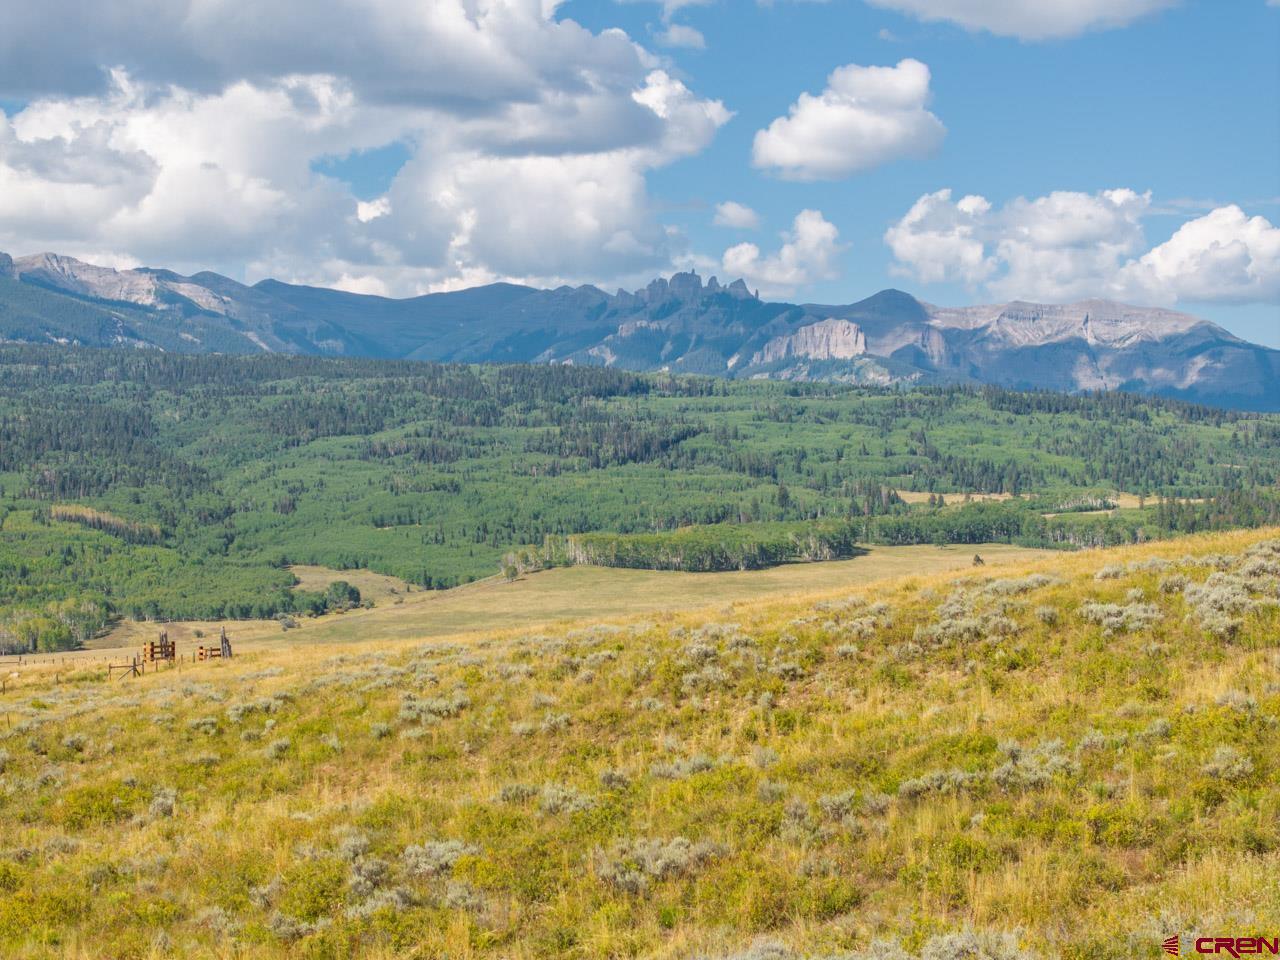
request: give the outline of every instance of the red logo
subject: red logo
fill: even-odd
[[[1202,955],[1223,955],[1235,958],[1252,955],[1280,955],[1280,937],[1201,937],[1194,940],[1194,953]],[[1180,950],[1179,936],[1172,936],[1162,942],[1162,949],[1168,954],[1178,957]]]

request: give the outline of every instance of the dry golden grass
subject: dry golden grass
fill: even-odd
[[[587,566],[551,569],[509,582],[496,577],[447,591],[404,590],[397,594],[372,594],[376,607],[297,620],[299,628],[284,632],[277,621],[241,621],[225,624],[236,642],[252,649],[260,645],[327,643],[367,639],[419,638],[516,627],[534,629],[570,621],[699,608],[763,598],[845,588],[910,573],[922,575],[970,568],[974,554],[979,552],[989,564],[1032,560],[1052,552],[997,543],[974,546],[869,547],[867,554],[851,560],[779,566],[765,570],[716,573],[692,573],[619,569]],[[120,655],[157,636],[160,626],[123,620],[110,634],[94,643],[94,657]],[[294,567],[294,571],[309,589],[344,578],[365,592],[364,584],[389,590],[399,581],[366,571],[328,571],[324,568]],[[169,624],[164,627],[188,651],[201,641],[195,631],[214,638],[222,624],[206,621]]]
[[[892,580],[826,583],[820,592],[725,600],[698,612],[663,610],[542,630],[504,629],[429,639],[353,631],[362,638],[254,646],[236,660],[107,683],[92,669],[53,682],[53,667],[29,667],[3,697],[0,839],[0,954],[9,957],[809,957],[1117,960],[1156,956],[1166,935],[1273,936],[1280,923],[1280,543],[1265,531],[1201,537],[1110,551],[1049,555],[976,570],[899,570]]]
[[[321,566],[294,565],[289,568],[298,581],[296,589],[321,592],[334,582],[345,581],[356,587],[361,593],[362,598],[380,603],[402,597],[411,592],[413,588],[398,578],[361,569],[339,570]]]

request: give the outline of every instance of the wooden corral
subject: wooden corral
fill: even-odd
[[[202,645],[197,648],[197,661],[204,661],[215,659],[228,659],[232,657],[232,647],[224,626],[220,631],[220,645],[216,647],[206,647]]]
[[[163,630],[157,640],[142,644],[142,661],[152,663],[163,661],[174,662],[177,658],[177,642],[169,639],[168,630]]]

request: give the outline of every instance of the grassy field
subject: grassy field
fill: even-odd
[[[328,567],[309,565],[293,565],[289,569],[299,581],[295,589],[322,592],[332,583],[342,581],[349,583],[359,590],[363,599],[381,603],[393,600],[413,590],[412,586],[397,578],[367,570],[358,569],[348,570],[336,570]]]
[[[1003,493],[960,492],[944,494],[949,503],[970,501],[1001,501],[1010,499],[1011,494]],[[937,496],[929,492],[898,490],[896,495],[905,502],[911,504],[920,504],[927,503],[931,497]]]
[[[859,960],[1121,960],[1159,956],[1164,937],[1271,935],[1280,925],[1280,530],[1267,530],[1035,558],[947,572],[904,561],[893,580],[808,582],[778,596],[683,591],[702,612],[681,612],[657,595],[650,613],[552,627],[397,640],[373,627],[394,608],[349,615],[324,645],[296,641],[248,650],[236,660],[107,683],[98,670],[21,669],[1,697],[0,954],[6,957],[290,957],[855,958]],[[534,579],[489,593],[494,619],[516,614]]]
[[[374,608],[297,620],[298,627],[285,632],[275,619],[226,624],[233,639],[251,649],[263,645],[347,642],[370,639],[422,638],[466,632],[515,628],[533,629],[561,622],[696,608],[790,594],[827,591],[909,574],[929,574],[971,567],[975,552],[991,563],[1044,557],[1051,552],[1001,544],[972,546],[871,547],[855,560],[785,565],[765,570],[717,573],[688,573],[591,567],[558,568],[528,575],[510,583],[497,577],[445,591],[426,591],[368,571],[338,571],[320,567],[294,567],[301,589],[319,590],[335,580],[347,580],[376,602]],[[154,623],[125,621],[90,645],[89,657],[131,648],[154,638],[160,628]],[[185,652],[206,641],[196,636],[216,637],[221,624],[212,620],[168,624],[164,627]]]

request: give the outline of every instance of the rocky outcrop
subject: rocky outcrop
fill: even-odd
[[[43,253],[37,255],[19,258],[13,262],[13,271],[18,278],[28,282],[80,296],[151,306],[157,304],[157,282],[154,275],[146,271],[132,270],[119,271],[86,263],[76,259],[52,253]]]
[[[672,296],[684,302],[695,302],[702,296],[703,288],[701,278],[695,273],[677,273],[672,276],[669,282],[669,289]]]
[[[857,325],[846,320],[829,318],[801,327],[791,334],[770,339],[752,358],[753,365],[770,363],[787,359],[801,357],[816,360],[831,360],[850,359],[867,353],[866,337]]]

